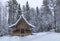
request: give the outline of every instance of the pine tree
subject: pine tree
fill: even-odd
[[[1,22],[1,5],[0,6],[0,24]],[[1,28],[1,23],[0,26]],[[1,4],[1,1],[0,3]]]
[[[29,17],[30,11],[29,5],[27,0],[26,5],[26,18],[29,22],[30,18],[30,15]]]
[[[29,5],[27,0],[26,5],[26,11],[29,11]]]
[[[1,3],[0,4],[0,36],[5,35],[9,34],[8,33],[8,23],[7,16],[7,12],[6,3],[5,6]]]
[[[22,13],[21,8],[19,3],[18,8],[18,13],[17,20],[19,18]]]
[[[38,6],[37,8],[36,6],[37,16],[40,14]]]
[[[21,8],[19,3],[18,8],[18,12],[20,16],[21,14]]]
[[[0,1],[0,30],[1,32],[2,24],[2,17],[1,19],[2,11],[2,3]]]
[[[55,28],[57,32],[60,32],[60,0],[56,0],[55,3],[54,10],[54,14],[55,24]]]
[[[48,31],[48,27],[49,29],[48,24],[50,24],[51,19],[50,21],[52,14],[52,13],[49,7],[49,0],[43,0],[43,14],[42,12],[43,16],[41,17],[45,17],[43,19],[45,23],[44,22],[45,26],[44,27],[45,31]]]
[[[23,10],[21,11],[25,12],[26,10],[26,8],[24,4],[23,6]]]
[[[36,30],[38,33],[40,28],[39,27],[39,16],[40,12],[39,14],[39,9],[40,8],[36,7],[36,16],[35,17],[36,23],[35,27],[36,25]]]
[[[45,10],[46,11],[45,14],[48,15],[46,14],[51,14],[50,10],[48,5],[49,5],[48,1],[49,2],[48,0],[43,0],[44,11]]]
[[[17,18],[17,12],[18,4],[16,0],[9,0],[8,2],[9,14],[9,20],[8,21],[10,25],[16,22]]]

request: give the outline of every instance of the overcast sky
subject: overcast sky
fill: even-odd
[[[36,8],[38,6],[40,8],[43,2],[43,0],[17,0],[18,2],[18,4],[19,2],[21,6],[26,4],[26,1],[28,1],[31,8],[32,7]],[[2,2],[8,1],[6,0],[0,0]]]

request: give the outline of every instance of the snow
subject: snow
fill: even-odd
[[[0,41],[60,41],[60,33],[50,32],[42,32],[40,33],[35,33],[32,35],[22,37],[20,36],[6,36],[0,37]]]
[[[24,16],[24,14],[22,14],[22,18],[26,21],[27,24],[33,27],[35,27],[35,26],[29,23]]]
[[[20,40],[19,37],[15,36],[14,37],[10,36],[3,36],[5,37],[0,37],[0,41],[17,41],[18,40],[19,41]]]
[[[60,33],[52,33],[47,35],[46,35],[42,37],[39,37],[31,41],[38,41],[36,40],[41,41],[60,41]]]
[[[21,15],[20,17],[17,21],[17,22],[9,26],[10,27],[14,26],[18,23],[21,18]]]
[[[25,18],[23,14],[22,14],[18,20],[17,21],[17,22],[9,26],[10,27],[14,26],[18,23],[21,18],[23,18],[26,22],[27,24],[33,27],[35,27],[35,26],[29,23]]]

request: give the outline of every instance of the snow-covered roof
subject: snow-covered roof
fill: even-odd
[[[22,17],[26,22],[27,24],[33,27],[35,27],[35,26],[29,23],[26,19],[23,14],[22,14],[18,20],[17,21],[17,22],[9,26],[10,27],[15,26],[20,20]]]

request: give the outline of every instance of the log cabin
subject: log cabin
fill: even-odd
[[[32,33],[32,28],[36,27],[35,26],[29,23],[25,18],[23,14],[22,14],[18,20],[17,21],[17,22],[9,26],[10,31],[9,31],[11,35],[15,36],[26,35],[31,35]]]

